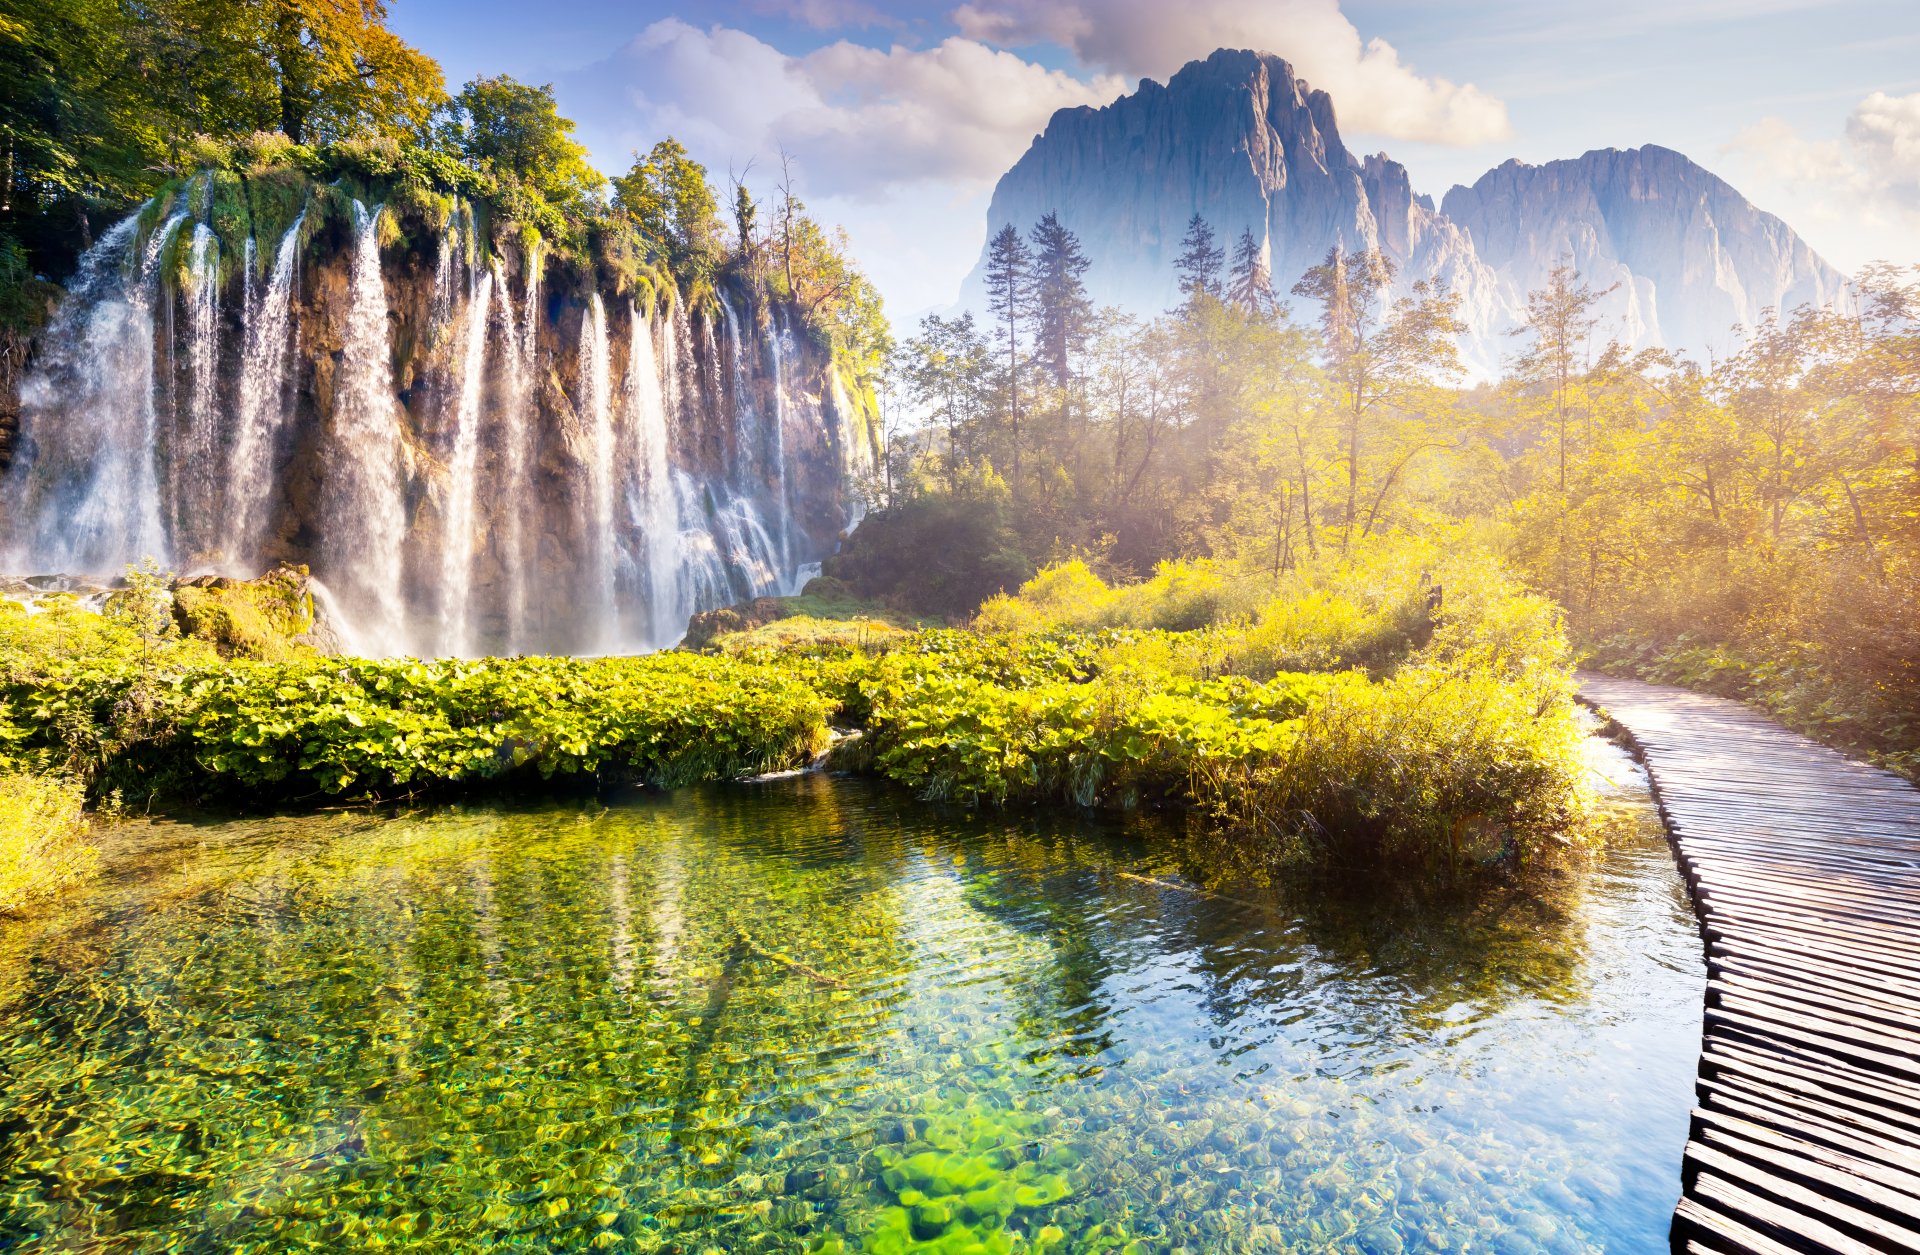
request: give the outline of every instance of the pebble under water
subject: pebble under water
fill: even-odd
[[[1704,974],[1690,906],[1645,802],[1620,795],[1609,854],[1539,893],[1501,893],[1466,904],[1221,880],[1190,843],[1153,825],[934,809],[867,782],[809,777],[622,800],[263,819],[128,822],[107,833],[108,879],[55,912],[0,932],[0,1250],[49,1251],[481,1250],[746,1251],[1638,1252],[1664,1249],[1690,1107]]]

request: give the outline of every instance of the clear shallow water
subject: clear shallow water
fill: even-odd
[[[625,801],[128,826],[109,881],[56,916],[11,927],[0,950],[0,1250],[589,1249],[648,1251],[1642,1251],[1663,1249],[1690,1103],[1702,980],[1697,933],[1659,831],[1626,807],[1610,854],[1548,895],[1452,907],[1217,883],[1188,846],[1166,832],[1026,816],[971,818],[865,784],[814,777]]]

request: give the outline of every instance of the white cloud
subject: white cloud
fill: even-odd
[[[1090,84],[972,40],[953,37],[929,49],[877,48],[841,41],[795,58],[740,30],[718,26],[703,31],[675,18],[655,22],[615,56],[581,71],[566,83],[566,100],[603,163],[623,165],[625,152],[671,133],[713,163],[767,156],[783,145],[802,162],[812,186],[857,198],[928,182],[964,187],[990,181],[1009,168],[1056,109],[1107,102],[1125,90],[1119,78],[1101,77]]]
[[[1876,91],[1860,102],[1847,122],[1846,137],[1870,180],[1886,195],[1912,208],[1920,208],[1920,92],[1898,98]]]
[[[1727,151],[1744,165],[1757,185],[1769,186],[1790,205],[1792,220],[1819,240],[1822,251],[1843,268],[1854,268],[1870,259],[1920,261],[1920,93],[1898,97],[1875,91],[1857,103],[1838,136],[1813,138],[1778,117],[1769,117],[1741,131]]]
[[[1405,140],[1470,146],[1506,139],[1512,134],[1504,104],[1472,85],[1423,76],[1401,61],[1397,51],[1381,39],[1365,40],[1340,10],[1339,0],[1185,0],[969,0],[951,14],[962,35],[1006,48],[1053,42],[1068,49],[1084,64],[1107,72],[1164,79],[1182,65],[1222,47],[1271,52],[1286,58],[1311,85],[1331,93],[1343,129]]]

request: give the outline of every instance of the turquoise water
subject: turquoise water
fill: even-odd
[[[137,1251],[592,1249],[622,1251],[1645,1251],[1664,1248],[1690,1102],[1703,972],[1685,892],[1643,807],[1623,803],[1610,854],[1540,894],[1497,893],[1465,906],[1306,886],[1253,887],[1218,878],[1198,849],[1161,827],[931,809],[878,786],[817,776],[617,801],[265,820],[133,823],[109,836],[109,879],[54,915],[10,927],[0,952],[0,1250]]]

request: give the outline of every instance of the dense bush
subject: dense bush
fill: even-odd
[[[1110,589],[1080,566],[1050,569],[982,616],[1023,625],[1022,631],[876,629],[867,622],[790,618],[715,639],[716,656],[680,652],[643,658],[372,662],[297,655],[279,661],[221,658],[207,642],[180,636],[206,607],[183,615],[156,575],[138,572],[104,617],[57,600],[43,613],[0,612],[0,768],[66,769],[95,790],[255,799],[404,793],[568,777],[674,785],[800,765],[827,745],[829,720],[865,729],[849,762],[935,799],[969,804],[1188,805],[1214,821],[1257,860],[1429,868],[1524,862],[1581,840],[1584,799],[1566,644],[1551,604],[1521,592],[1489,561],[1394,548],[1280,583],[1209,564],[1169,567],[1141,585]],[[1438,596],[1427,563],[1449,581]]]
[[[1553,605],[1523,592],[1491,560],[1399,545],[1376,547],[1359,559],[1277,582],[1212,563],[1170,564],[1142,585],[1110,589],[1079,562],[1047,569],[1013,595],[989,601],[976,632],[924,633],[851,667],[842,709],[870,730],[862,758],[872,769],[934,798],[977,804],[1034,801],[1123,806],[1161,799],[1195,805],[1236,834],[1256,860],[1303,859],[1326,864],[1443,866],[1524,862],[1580,842],[1586,805],[1566,641]],[[1115,625],[1173,623],[1188,630]]]
[[[672,785],[800,765],[825,745],[829,702],[802,679],[770,668],[680,654],[633,659],[526,659],[431,663],[312,659],[285,663],[220,660],[201,642],[142,636],[135,628],[69,606],[38,615],[0,614],[0,767],[68,768],[96,790],[264,798],[423,791],[521,776],[577,776]]]

